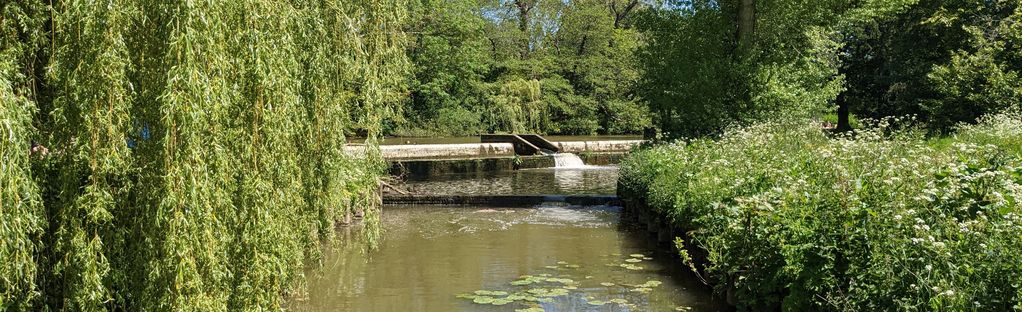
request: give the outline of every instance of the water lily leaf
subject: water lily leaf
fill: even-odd
[[[535,289],[531,289],[527,290],[528,293],[535,294],[545,294],[549,292],[550,291],[544,288],[533,288]]]
[[[565,278],[551,278],[546,281],[564,284],[570,284],[574,283],[574,280]]]
[[[641,254],[633,254],[629,255],[630,257],[635,258],[642,258],[646,257],[645,255]]]
[[[511,301],[513,300],[501,299],[495,299],[490,303],[493,305],[498,305],[496,306],[503,305],[513,302]]]
[[[631,292],[646,293],[651,291],[652,290],[651,288],[639,287],[640,288],[635,288],[631,290]]]
[[[546,311],[542,308],[538,307],[528,307],[530,308],[521,309],[517,309],[514,311],[519,312],[544,312]]]
[[[507,296],[508,294],[507,292],[503,291],[498,291],[482,290],[478,290],[474,292],[476,295],[485,296]]]
[[[580,268],[580,265],[570,264],[564,266],[567,268],[577,269]]]
[[[628,300],[620,298],[617,298],[609,300],[609,302],[619,304],[627,304],[628,302]]]
[[[527,297],[528,299],[528,296],[521,294],[512,294],[503,299],[514,301],[522,300],[526,300]]]
[[[607,282],[604,282],[602,283],[599,284],[606,287],[612,287],[616,285],[615,283]]]
[[[565,261],[559,261],[555,263],[559,265],[565,265],[569,263]]]
[[[574,290],[579,289],[575,286],[564,286],[563,289],[570,290]]]
[[[633,270],[642,270],[643,268],[643,267],[627,263],[623,264],[620,264],[619,266],[626,269]]]
[[[494,300],[494,298],[486,296],[477,296],[473,301],[474,303],[479,304],[489,304],[493,302]]]
[[[607,302],[605,301],[593,300],[595,301],[588,301],[588,303],[589,305],[600,306],[607,304]]]
[[[634,258],[630,258],[625,260],[625,261],[631,263],[636,263],[644,261],[642,259]]]
[[[560,267],[556,266],[545,266],[545,268],[550,269],[557,269]]]
[[[644,269],[643,267],[631,264],[621,264],[620,267],[631,270],[640,270]]]

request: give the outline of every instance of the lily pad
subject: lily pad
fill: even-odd
[[[592,300],[594,301],[589,301],[587,302],[589,305],[600,306],[607,304],[607,302],[606,301]]]
[[[519,312],[544,312],[546,311],[542,308],[538,307],[528,307],[530,308],[521,309],[517,309],[514,311]]]
[[[549,282],[551,282],[563,284],[571,284],[575,283],[575,281],[570,279],[564,278],[552,278],[547,280]]]
[[[634,258],[630,258],[625,260],[625,261],[631,263],[636,263],[644,261],[642,259]]]
[[[473,292],[477,295],[484,296],[507,296],[508,294],[507,292],[501,291],[500,291],[479,290]]]
[[[474,297],[473,302],[477,304],[489,304],[493,302],[494,298],[486,296],[479,296],[475,298]]]
[[[522,300],[526,300],[527,297],[528,299],[528,296],[521,294],[512,294],[503,299],[514,301]]]
[[[628,263],[624,263],[626,264],[620,264],[619,266],[626,269],[633,270],[640,270],[644,269],[643,267],[635,265]]]
[[[612,287],[616,285],[615,283],[607,282],[604,282],[602,283],[599,284],[606,287]]]
[[[494,299],[491,303],[492,305],[496,305],[498,306],[507,304],[513,302],[512,300],[502,299]]]
[[[609,300],[609,302],[619,304],[627,304],[628,302],[628,300],[620,298],[617,298]]]
[[[652,290],[651,288],[639,287],[640,288],[635,288],[631,290],[631,292],[646,293],[650,292]]]
[[[623,264],[619,266],[621,267],[630,270],[641,270],[645,269],[643,267],[631,264]]]
[[[629,255],[630,257],[635,258],[642,258],[646,257],[645,255],[641,254],[633,254]]]

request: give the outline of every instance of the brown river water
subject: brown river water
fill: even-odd
[[[593,207],[569,206],[562,203],[549,203],[531,208],[510,209],[479,207],[384,206],[381,219],[384,233],[378,249],[369,251],[355,238],[342,239],[341,245],[325,253],[323,267],[309,272],[308,293],[290,304],[289,310],[302,311],[727,311],[726,305],[688,272],[669,248],[659,247],[644,232],[634,231],[619,221],[620,207],[597,206]],[[601,167],[557,173],[556,169],[439,177],[435,180],[410,182],[408,186],[440,193],[481,194],[614,194],[616,168]],[[350,237],[359,237],[352,228],[344,231]],[[575,184],[563,182],[574,179]]]

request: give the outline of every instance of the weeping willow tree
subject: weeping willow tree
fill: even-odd
[[[54,1],[51,7],[38,3],[3,5],[0,89],[3,143],[3,194],[0,293],[0,308],[91,310],[177,310],[210,311],[279,309],[284,295],[301,283],[304,265],[315,259],[320,242],[332,239],[334,226],[362,213],[370,244],[378,238],[378,177],[384,165],[374,147],[357,156],[344,153],[345,135],[358,132],[369,136],[372,144],[380,134],[381,121],[397,114],[407,68],[401,28],[405,5],[399,1],[271,0],[209,0],[187,1],[126,0]],[[23,72],[32,71],[27,55],[45,51],[46,81],[33,81]],[[48,144],[53,152],[48,157],[31,160],[28,151],[33,134]],[[46,86],[52,96],[41,100],[30,95],[33,86]],[[35,24],[24,22],[26,13],[38,12]],[[40,34],[37,41],[27,40],[26,31]]]
[[[34,79],[36,54],[44,44],[44,38],[42,12],[46,9],[42,3],[33,1],[0,3],[0,62],[0,310],[23,310],[31,308],[33,301],[38,298],[36,274],[42,270],[36,262],[36,256],[41,246],[37,243],[45,224],[39,190],[33,180],[30,164],[29,149],[33,134],[33,117],[37,109],[36,100],[37,96]]]
[[[488,120],[490,130],[494,132],[522,133],[529,131],[537,131],[544,128],[544,125],[548,122],[546,105],[541,100],[541,86],[538,80],[513,79],[499,85],[499,92],[490,98]]]

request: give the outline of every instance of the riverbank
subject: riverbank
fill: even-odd
[[[626,202],[626,213],[634,213],[663,226],[663,236],[683,237],[685,264],[696,271],[740,308],[755,310],[873,310],[890,308],[932,310],[1012,310],[1022,299],[1022,216],[1017,198],[1022,195],[1022,123],[1018,115],[1000,115],[961,130],[954,137],[932,141],[909,131],[897,131],[884,126],[852,136],[831,137],[813,126],[798,124],[764,124],[729,132],[717,141],[703,140],[661,146],[633,153],[622,165],[618,194]]]

